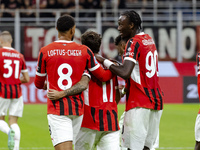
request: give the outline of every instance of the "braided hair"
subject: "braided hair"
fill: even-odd
[[[142,22],[140,17],[138,13],[132,10],[130,11],[126,11],[121,14],[123,16],[125,16],[129,19],[130,23],[133,23],[136,29],[141,30],[142,29],[141,24]]]

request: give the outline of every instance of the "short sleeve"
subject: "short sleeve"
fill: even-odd
[[[91,80],[91,75],[90,75],[88,70],[84,70],[84,74],[83,72],[82,76],[88,76]]]
[[[38,61],[36,75],[41,76],[46,76],[45,60],[44,54],[42,50],[41,48],[41,50],[38,57]]]
[[[88,56],[88,62],[87,60],[88,64],[87,62],[87,68],[90,70],[88,71],[93,71],[100,67],[100,65],[96,59],[92,51],[88,48],[87,50]]]
[[[25,60],[23,55],[21,53],[22,64],[21,68],[21,72],[27,72],[28,71],[27,68]]]

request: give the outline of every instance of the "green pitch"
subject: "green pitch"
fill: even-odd
[[[193,150],[195,142],[194,135],[194,129],[195,121],[199,108],[199,104],[165,104],[160,126],[160,148],[157,150],[169,150],[167,149],[176,150],[176,149],[183,150]],[[54,150],[51,141],[49,134],[46,114],[47,110],[46,109],[46,105],[25,105],[24,110],[23,118],[20,118],[18,123],[21,129],[21,141],[20,146],[22,150],[29,150],[33,149],[40,150]],[[7,150],[7,134],[0,132],[0,150]],[[123,113],[124,109],[124,105],[119,105],[118,108],[119,113],[119,117]]]

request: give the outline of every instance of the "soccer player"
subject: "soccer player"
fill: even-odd
[[[118,35],[115,39],[115,45],[118,50],[119,57],[120,55],[122,58],[122,59],[123,61],[123,57],[122,57],[125,49],[126,43],[127,42],[124,38],[123,40],[120,34],[119,37]],[[124,119],[125,111],[121,116],[119,121],[120,131],[120,136],[121,137],[121,133]],[[150,150],[155,150],[155,148],[159,148],[159,131],[156,139],[156,140],[153,145],[153,148]],[[125,88],[124,86],[121,91],[121,95],[120,93],[121,97],[122,97],[126,94],[127,90],[126,86]],[[127,150],[126,148],[122,147],[121,146],[121,150]],[[121,142],[121,138],[120,139]]]
[[[29,82],[29,77],[28,72],[24,58],[24,56],[16,50],[15,49],[11,47],[12,42],[12,38],[11,34],[7,31],[3,31],[0,35],[0,48],[0,81],[0,130],[5,133],[8,134],[8,146],[9,150],[19,150],[21,132],[19,127],[17,123],[19,117],[22,117],[23,111],[23,105],[24,107],[20,84]],[[5,117],[7,114],[8,109],[9,111],[9,126],[5,121]],[[20,74],[22,74],[21,78]]]
[[[195,146],[195,150],[200,150],[200,109],[196,118],[195,127],[195,138],[196,142]],[[200,51],[197,55],[197,61],[196,59],[197,65],[197,71],[198,75],[197,80],[198,94],[200,97]]]
[[[122,39],[121,35],[118,35],[115,39],[115,45],[118,51],[118,55],[120,56],[122,61],[123,61],[123,57],[122,57],[124,53],[125,48],[127,40],[123,39]],[[121,145],[122,141],[121,136],[123,123],[124,121],[125,111],[124,111],[120,118],[119,123],[120,131],[119,136],[120,146],[120,150],[127,150],[127,148],[126,148]],[[126,94],[127,90],[127,89],[123,84],[120,91],[120,96],[122,97]]]
[[[119,150],[119,135],[118,131],[119,129],[118,125],[117,108],[117,104],[120,99],[118,88],[118,84],[116,76],[115,76],[110,80],[106,82],[102,82],[93,75],[91,75],[91,80],[88,87],[84,92],[84,99],[85,103],[84,108],[83,122],[82,123],[81,128],[77,136],[75,146],[75,150],[90,150],[95,148],[104,150],[108,150],[112,149]],[[82,44],[86,45],[92,50],[94,54],[99,52],[100,47],[101,43],[101,36],[95,32],[91,31],[87,31],[82,35],[81,40]],[[48,94],[52,100],[56,100],[52,96],[59,98],[66,95],[61,94],[64,92],[59,92],[54,90],[54,91],[48,93]]]
[[[154,142],[156,139],[159,129],[160,119],[162,114],[163,104],[163,94],[159,85],[158,80],[158,55],[155,44],[152,38],[147,34],[141,31],[141,19],[139,15],[134,11],[126,11],[120,15],[118,22],[118,29],[122,38],[130,39],[127,43],[124,54],[124,61],[122,65],[118,66],[115,65],[110,61],[98,55],[98,60],[102,63],[114,73],[119,76],[126,80],[128,93],[126,95],[126,111],[124,119],[122,137],[122,145],[130,150],[150,150],[153,146]]]
[[[118,120],[117,105],[120,99],[118,85],[117,76],[115,76],[110,80],[106,82],[102,82],[97,79],[94,75],[91,75],[91,80],[88,87],[84,92],[85,103],[84,108],[84,113],[82,125],[77,137],[75,145],[75,150],[91,150],[97,148],[97,150],[119,150],[119,131]],[[94,54],[99,53],[101,42],[101,36],[95,32],[91,31],[87,31],[82,35],[81,40],[82,44],[86,45],[92,50]]]
[[[104,70],[96,60],[92,51],[88,47],[84,45],[78,44],[72,41],[75,31],[75,23],[74,18],[69,15],[65,15],[60,17],[57,21],[56,27],[58,31],[58,36],[59,40],[52,43],[42,48],[41,49],[38,58],[38,65],[34,82],[37,88],[41,89],[44,87],[46,78],[47,76],[47,89],[53,89],[58,91],[62,91],[70,88],[78,82],[80,81],[85,69],[87,69],[101,81],[107,81],[113,77],[112,73],[108,70]],[[55,148],[55,150],[72,150],[72,142],[80,128],[83,116],[83,107],[84,101],[82,94],[81,93],[66,97],[56,100],[52,101],[47,97],[47,115],[51,137],[53,145]]]

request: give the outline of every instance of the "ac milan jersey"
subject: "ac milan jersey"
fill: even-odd
[[[115,86],[118,86],[117,78],[116,76],[114,77],[110,80],[106,82],[102,82],[100,81],[92,75],[89,84],[88,89],[85,90],[84,93],[85,106],[84,107],[84,114],[83,118],[82,127],[100,131],[115,131],[119,130],[118,122],[117,105],[115,99]]]
[[[196,61],[197,65],[197,82],[198,92],[199,97],[200,95],[200,63],[199,65],[200,61],[200,51],[197,55]],[[198,113],[199,115],[200,113],[200,109]]]
[[[75,84],[80,80],[85,69],[87,69],[93,73],[100,68],[99,64],[96,60],[93,53],[89,48],[85,46],[71,41],[60,40],[52,43],[46,46],[41,49],[38,59],[38,66],[36,74],[35,83],[36,86],[39,87],[44,84],[40,84],[41,79],[46,79],[44,78],[47,74],[47,89],[54,89],[59,91],[68,89]],[[83,115],[83,106],[84,102],[82,93],[79,94],[62,98],[56,101],[52,101],[47,98],[48,114],[65,115]],[[96,75],[102,76],[101,72],[97,72]],[[110,76],[113,75],[109,72]]]
[[[6,98],[9,99],[14,98],[18,98],[21,96],[22,96],[20,84],[21,84],[20,78],[20,74],[21,72],[25,72],[29,71],[27,70],[24,58],[24,56],[20,53],[14,49],[9,47],[2,47],[4,48],[0,48],[0,73],[0,97]]]
[[[153,40],[149,35],[142,32],[136,35],[128,41],[126,47],[124,55],[124,61],[127,60],[132,61],[136,64],[132,72],[130,77],[127,81],[128,87],[128,91],[126,97],[127,100],[126,105],[126,111],[127,111],[132,108],[139,107],[147,108],[157,110],[162,110],[163,108],[163,94],[161,90],[158,81],[159,83],[158,72],[158,55],[155,44]]]

